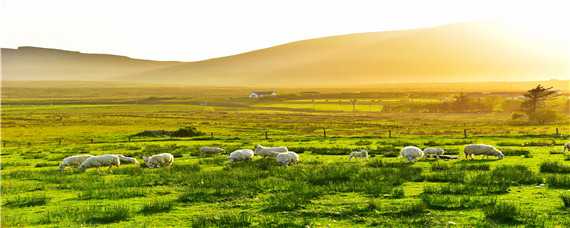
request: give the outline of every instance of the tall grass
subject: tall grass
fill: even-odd
[[[170,211],[173,207],[173,202],[169,200],[152,200],[154,201],[147,202],[143,207],[140,212],[144,214],[152,214],[157,213],[166,212]]]
[[[570,166],[559,163],[561,162],[556,162],[549,161],[541,163],[540,167],[540,171],[544,173],[558,173],[565,174],[570,173]]]
[[[4,206],[9,207],[28,207],[39,206],[44,205],[48,203],[49,199],[46,195],[35,195],[21,196],[19,195],[14,198],[10,198],[5,201]]]
[[[421,197],[422,201],[430,208],[442,210],[457,210],[477,208],[481,208],[487,206],[496,204],[496,199],[494,197],[482,196],[458,195],[440,195],[422,194]]]
[[[518,221],[516,219],[519,214],[519,209],[517,205],[511,203],[503,202],[499,202],[494,205],[489,207],[488,207],[484,210],[486,218],[501,223],[514,223]]]
[[[562,175],[553,175],[547,177],[546,182],[547,183],[549,187],[558,188],[570,189],[570,176]]]
[[[237,227],[249,227],[253,222],[253,218],[247,214],[241,213],[239,214],[231,214],[217,215],[197,216],[192,219],[192,227],[195,228],[218,227],[226,227],[230,228]]]
[[[566,208],[570,208],[570,194],[568,193],[564,193],[560,195],[560,197],[563,203],[563,206]]]

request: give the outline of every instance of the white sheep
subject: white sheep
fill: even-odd
[[[299,161],[299,157],[298,154],[292,151],[290,151],[286,152],[278,153],[276,156],[276,160],[279,164],[287,166],[290,164],[294,164],[298,162]]]
[[[351,152],[349,156],[349,160],[351,160],[353,158],[361,158],[368,159],[369,157],[368,151],[366,150],[358,150],[360,151],[355,151]]]
[[[464,147],[464,153],[466,158],[471,157],[473,159],[474,155],[497,156],[498,159],[502,159],[504,158],[504,154],[499,150],[493,146],[484,144],[469,144]]]
[[[255,148],[255,154],[264,157],[275,157],[278,153],[287,152],[288,152],[288,148],[284,146],[276,147],[265,147],[261,145],[257,144]]]
[[[423,150],[424,154],[424,156],[429,157],[434,157],[439,158],[439,156],[444,155],[445,151],[443,148],[432,147],[428,147]]]
[[[418,159],[423,157],[424,153],[423,152],[420,148],[413,146],[405,146],[400,152],[400,156],[405,158],[410,162],[414,162]]]
[[[159,154],[153,155],[149,157],[148,156],[144,156],[142,157],[145,163],[146,167],[150,168],[171,167],[174,161],[174,157],[172,154],[168,153],[163,153]]]
[[[241,149],[231,152],[228,158],[231,162],[242,161],[252,160],[254,156],[254,152],[252,150],[248,149]]]
[[[569,152],[570,150],[570,142],[568,142],[564,144],[563,154],[564,153],[568,150]]]
[[[88,158],[79,166],[79,170],[83,172],[84,171],[88,168],[93,168],[93,167],[97,168],[97,171],[99,171],[99,168],[104,166],[108,166],[109,170],[114,166],[119,167],[120,163],[120,157],[116,155],[107,154],[105,155],[93,156]]]
[[[76,155],[67,157],[63,159],[59,166],[60,171],[63,172],[66,166],[74,167],[79,167],[84,161],[90,157],[93,157],[93,155],[90,155],[86,154],[84,155]]]
[[[225,150],[222,148],[217,147],[213,147],[203,146],[204,147],[200,147],[199,150],[202,154],[210,154],[208,155],[223,153]]]

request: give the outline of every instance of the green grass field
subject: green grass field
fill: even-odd
[[[50,103],[34,97],[12,96],[2,107],[1,195],[2,227],[77,227],[81,225],[119,227],[305,227],[426,226],[516,226],[563,227],[570,226],[570,153],[562,154],[563,144],[569,141],[570,126],[567,120],[551,125],[523,125],[511,122],[509,113],[475,113],[453,114],[427,113],[379,113],[362,103],[354,113],[350,104],[326,104],[319,100],[313,110],[312,101],[298,100],[249,103],[243,100],[212,99],[209,104],[202,104],[194,98],[176,98],[185,102],[110,102],[84,97],[98,102]],[[162,152],[173,153],[176,158],[172,169],[149,169],[130,164],[108,171],[104,168],[99,172],[92,170],[82,173],[72,169],[59,173],[58,164],[64,157],[77,154],[122,154],[138,157]],[[301,163],[287,167],[280,166],[272,160],[257,157],[251,162],[230,163],[225,155],[206,157],[198,153],[199,146],[222,146],[227,153],[240,148],[253,148],[255,144],[286,146],[300,154]],[[407,145],[440,147],[460,156],[460,160],[423,159],[413,164],[396,157],[400,148]],[[504,160],[478,157],[474,160],[465,160],[462,155],[464,144],[483,143],[494,145],[506,153]],[[144,130],[174,130],[185,126],[195,126],[207,135],[187,138],[155,137],[129,137]],[[367,148],[373,156],[368,160],[347,160],[350,150]],[[557,127],[561,135],[554,135]]]

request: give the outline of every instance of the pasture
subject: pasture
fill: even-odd
[[[570,124],[566,121],[550,125],[524,125],[511,122],[509,113],[380,113],[364,104],[353,113],[350,104],[314,104],[306,99],[264,102],[253,102],[237,98],[204,98],[178,95],[171,99],[145,99],[117,96],[103,99],[95,95],[78,98],[61,95],[55,98],[43,98],[18,92],[19,96],[4,96],[2,111],[1,191],[2,227],[31,227],[92,226],[103,225],[111,227],[294,227],[439,226],[570,226],[570,152],[562,153],[562,145],[569,140]],[[64,157],[77,154],[122,154],[135,157],[164,152],[172,153],[176,158],[172,169],[147,169],[130,163],[108,171],[104,167],[99,173],[94,168],[82,173],[72,169],[60,172],[57,165]],[[273,160],[255,157],[253,161],[230,163],[226,155],[235,149],[246,148],[252,149],[256,144],[286,146],[300,154],[301,162],[288,167],[280,166]],[[450,155],[459,155],[459,160],[422,159],[413,164],[397,157],[399,149],[407,145],[443,147]],[[463,146],[471,143],[484,143],[496,146],[507,155],[501,160],[479,156],[474,161],[463,158]],[[137,133],[147,130],[175,130],[185,126],[194,126],[205,134],[197,137],[132,137]],[[226,149],[225,155],[205,156],[197,152],[200,146],[219,146]],[[368,149],[372,158],[348,160],[348,153],[358,149]],[[417,102],[435,102],[426,98]]]

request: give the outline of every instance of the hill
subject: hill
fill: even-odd
[[[544,80],[552,78],[569,79],[569,57],[564,48],[546,43],[540,43],[527,37],[514,36],[502,27],[484,23],[468,23],[421,29],[344,35],[299,41],[236,55],[193,62],[163,62],[136,60],[118,56],[84,54],[73,52],[38,49],[39,51],[24,49],[3,51],[4,74],[6,79],[32,80],[39,79],[100,80],[135,81],[139,82],[209,86],[254,86],[327,87],[389,83],[477,82],[488,81],[517,81]]]

